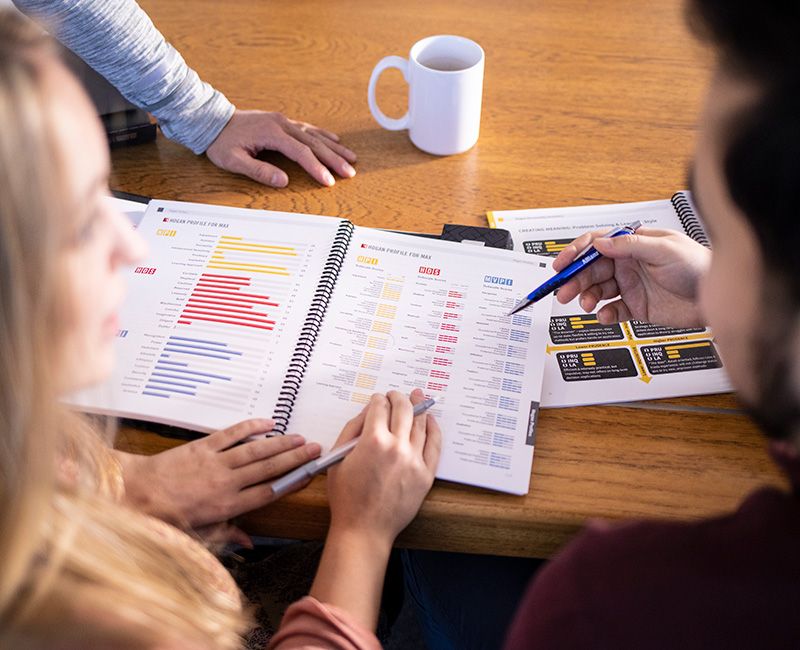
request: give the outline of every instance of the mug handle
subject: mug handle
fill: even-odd
[[[387,117],[380,109],[377,104],[375,93],[376,86],[378,79],[383,71],[389,68],[396,68],[400,70],[406,82],[408,83],[408,61],[402,57],[393,55],[385,57],[376,65],[371,75],[368,90],[368,101],[370,110],[372,115],[379,125],[386,129],[395,131],[408,128],[409,122],[409,112],[397,119]]]

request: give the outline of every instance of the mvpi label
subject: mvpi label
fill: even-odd
[[[505,278],[501,277],[486,275],[484,279],[484,283],[490,284],[510,286],[513,284],[513,280],[509,278]]]

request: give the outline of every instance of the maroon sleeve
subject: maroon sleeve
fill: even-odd
[[[506,646],[509,650],[521,648],[645,648],[774,647],[797,647],[800,629],[795,603],[800,602],[800,501],[792,494],[769,488],[752,493],[733,514],[692,522],[642,521],[615,525],[591,525],[541,570],[529,587],[508,633]]]
[[[530,584],[509,630],[505,645],[506,650],[519,650],[533,648],[587,648],[605,645],[598,638],[598,627],[593,618],[595,614],[592,590],[589,586],[590,576],[595,572],[591,566],[594,556],[587,545],[587,538],[592,534],[584,532],[541,570]]]

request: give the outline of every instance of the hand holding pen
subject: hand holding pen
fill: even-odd
[[[576,258],[564,267],[554,276],[532,291],[513,308],[509,315],[516,313],[537,302],[567,283],[585,269],[601,258],[601,253],[593,246],[587,245]],[[602,235],[597,239],[609,239],[624,235],[633,235],[642,223],[637,221],[631,225],[618,227]]]
[[[425,401],[425,395],[418,388],[408,396],[397,391],[373,395],[366,409],[346,425],[335,446],[339,446],[360,435],[360,441],[344,461],[330,470],[326,481],[331,518],[325,546],[310,593],[318,601],[345,608],[365,629],[375,629],[385,571],[395,539],[416,515],[433,483],[441,447],[441,432],[431,414],[414,415],[413,406]]]
[[[322,456],[299,467],[272,483],[273,495],[278,498],[297,489],[308,480],[340,462],[351,453],[359,442],[361,437],[357,435],[343,442],[342,437],[360,421],[356,418],[350,421],[332,450]],[[435,400],[422,398],[421,402],[418,398],[411,410],[412,419],[422,415],[435,404]],[[366,418],[369,407],[361,414]],[[367,423],[365,419],[362,426],[366,427]],[[374,395],[370,405],[376,400]],[[379,407],[374,405],[373,412]],[[402,423],[398,423],[398,427],[402,427]]]
[[[582,250],[591,245],[602,255],[599,260],[561,286],[557,295],[558,302],[565,304],[579,297],[581,308],[587,312],[594,312],[600,301],[611,300],[596,312],[598,319],[603,325],[633,319],[675,327],[700,327],[705,325],[698,303],[698,284],[709,268],[711,256],[710,250],[677,231],[641,227],[633,235],[607,238],[604,231],[587,233],[577,238],[560,253],[552,265],[556,271],[562,271],[570,265]]]
[[[413,406],[424,401],[426,396],[418,388],[408,396],[397,391],[391,391],[386,395],[373,395],[360,423],[358,418],[347,425],[336,445],[345,443],[360,432],[361,438],[357,446],[344,462],[328,471],[327,485],[331,514],[331,529],[361,530],[378,545],[392,540],[414,517],[433,483],[442,445],[442,434],[434,417],[429,414],[414,415]]]

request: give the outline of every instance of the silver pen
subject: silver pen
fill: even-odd
[[[301,484],[343,460],[356,446],[360,438],[359,436],[332,450],[326,454],[299,467],[272,483],[272,490],[275,497],[279,498],[292,491]],[[435,404],[435,399],[428,399],[415,405],[413,409],[414,416],[424,413]]]

